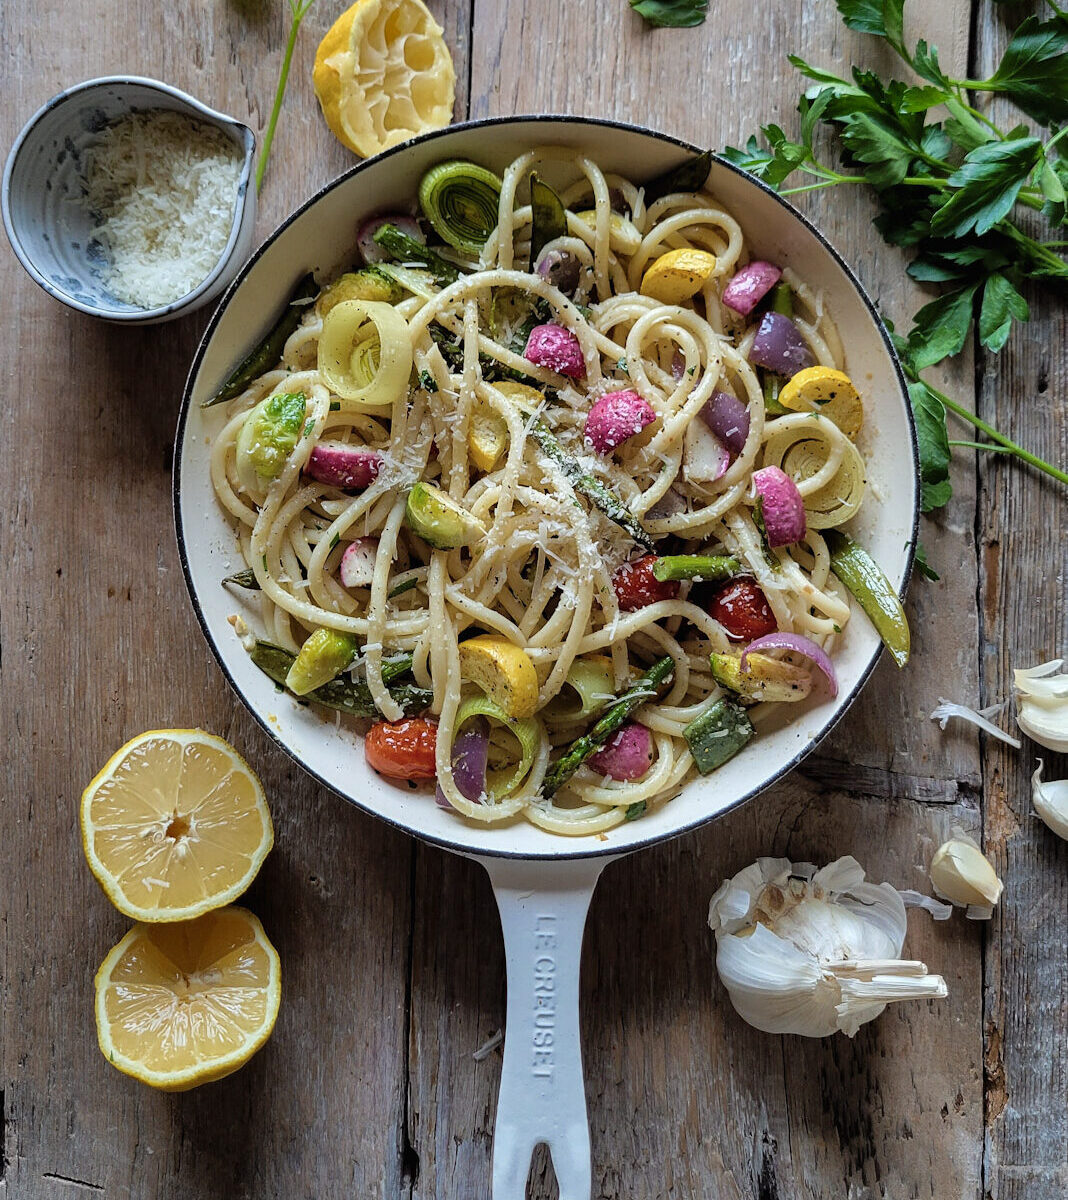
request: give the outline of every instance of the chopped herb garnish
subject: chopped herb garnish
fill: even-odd
[[[429,371],[424,369],[419,371],[419,383],[421,388],[430,393],[436,393],[438,390],[438,386],[433,376]]]
[[[335,412],[340,411],[341,407],[340,401],[331,401],[329,404],[329,412]]]
[[[330,543],[330,550],[336,548],[340,541],[340,534],[335,533]]]
[[[627,806],[624,817],[624,821],[631,821],[642,815],[646,811],[647,807],[646,801],[642,800]]]

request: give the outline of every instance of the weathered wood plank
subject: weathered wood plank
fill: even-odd
[[[761,854],[789,852],[818,861],[853,851],[874,873],[908,887],[924,885],[915,864],[955,818],[978,822],[974,806],[979,775],[975,739],[944,741],[925,719],[949,677],[977,696],[975,596],[974,497],[966,469],[945,531],[925,536],[933,560],[946,564],[943,585],[912,594],[918,665],[902,676],[887,664],[811,770],[714,827],[608,868],[593,904],[584,957],[584,1037],[597,1197],[878,1195],[965,1196],[980,1195],[982,1090],[978,1023],[980,968],[974,927],[933,928],[914,916],[909,948],[948,976],[952,1000],[887,1015],[851,1043],[839,1039],[813,1044],[758,1035],[736,1017],[715,980],[704,906],[721,879]],[[555,9],[553,38],[539,37],[538,15],[526,6],[475,0],[471,115],[570,110],[648,123],[708,145],[736,142],[762,119],[789,122],[801,86],[782,61],[787,51],[805,47],[811,59],[844,65],[861,40],[842,33],[832,7],[770,6],[756,23],[741,3],[722,3],[701,30],[650,32],[621,4],[593,21],[580,5]],[[491,892],[476,868],[433,851],[418,856],[413,955],[411,1139],[421,1158],[416,1197],[482,1194],[488,1174],[497,1074],[492,1059],[476,1065],[469,1056],[503,1021],[502,959]],[[807,204],[891,315],[901,321],[917,304],[900,256],[874,235],[865,198],[850,193]],[[965,62],[968,5],[956,3],[930,19],[945,61]],[[537,1154],[529,1193],[540,1200],[556,1194],[543,1154]],[[857,790],[877,798],[847,797],[852,763],[860,765]],[[862,47],[867,60],[889,66],[870,39]],[[478,933],[452,913],[477,912]]]
[[[1033,815],[1029,782],[1037,756],[1045,759],[1048,779],[1068,776],[1068,756],[1056,756],[1026,739],[1020,753],[990,740],[983,755],[985,846],[1006,886],[986,937],[984,1019],[986,1086],[986,1189],[995,1200],[1052,1200],[1068,1193],[1068,1066],[1063,1049],[1068,1042],[1068,848]],[[985,567],[981,593],[983,700],[989,704],[1007,697],[1012,689],[1012,670],[1068,653],[1068,606],[1064,582],[1068,559],[1068,492],[1051,480],[988,454],[979,460],[979,544]],[[1047,460],[1062,465],[1068,462],[1068,418],[1063,398],[1068,387],[1067,322],[1064,303],[1036,286],[1025,291],[1033,315],[1029,327],[1015,333],[1000,355],[981,357],[979,412],[994,425]],[[979,38],[974,57],[973,78],[991,74],[1021,13],[985,4],[980,7]],[[989,106],[990,117],[1008,129],[1023,118],[1010,104],[1000,100]]]
[[[6,502],[0,527],[5,583],[0,602],[0,727],[5,730],[0,1060],[3,1121],[0,1191],[20,1200],[77,1195],[123,1197],[400,1196],[407,1188],[403,1151],[411,842],[317,788],[254,727],[215,669],[189,606],[176,554],[170,509],[170,452],[179,395],[206,313],[156,329],[116,329],[66,311],[49,299],[23,273],[5,243],[0,254],[0,289],[7,300],[0,344],[5,397],[0,472]],[[285,998],[273,1040],[242,1072],[218,1084],[177,1097],[154,1093],[108,1067],[94,1044],[92,972],[129,923],[110,907],[83,863],[77,828],[79,791],[122,740],[148,727],[199,725],[228,736],[259,770],[272,802],[278,843],[248,897],[282,954]],[[285,4],[160,5],[92,0],[71,20],[69,6],[47,1],[0,6],[0,47],[7,102],[0,113],[0,144],[7,150],[23,119],[65,84],[102,74],[135,71],[166,79],[261,130],[270,108],[286,34]],[[262,201],[258,229],[262,235],[311,192],[355,161],[327,132],[312,94],[309,65],[336,6],[319,5],[302,30]],[[434,4],[451,31],[464,87],[467,4]]]

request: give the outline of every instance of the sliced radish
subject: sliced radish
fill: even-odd
[[[425,238],[416,220],[408,215],[386,214],[369,219],[361,226],[357,235],[357,244],[364,261],[368,265],[390,260],[392,256],[374,241],[374,234],[382,225],[389,224],[396,226],[400,231],[417,241],[425,244]]]
[[[589,759],[589,765],[597,773],[622,781],[634,780],[646,774],[652,764],[654,756],[652,735],[645,726],[629,721],[621,727],[605,746]]]
[[[372,583],[375,563],[379,547],[379,539],[371,537],[363,537],[355,540],[347,547],[342,556],[339,573],[341,583],[346,587],[368,587]]]
[[[733,455],[738,455],[742,450],[749,435],[750,421],[748,409],[736,396],[723,391],[716,391],[701,410],[701,417],[712,431]]]
[[[807,525],[803,500],[794,481],[779,468],[774,466],[767,466],[755,472],[752,477],[753,485],[761,501],[762,516],[767,543],[771,547],[790,545],[800,540],[805,536]]]
[[[585,424],[585,439],[598,454],[607,454],[631,437],[656,420],[656,414],[652,407],[635,391],[629,389],[606,393],[595,402],[588,413]]]
[[[523,356],[533,364],[544,367],[570,378],[583,379],[586,374],[585,361],[579,341],[573,332],[554,322],[536,326],[530,332]]]
[[[344,443],[322,440],[314,447],[304,470],[307,475],[319,482],[343,489],[365,489],[376,479],[383,458],[376,452]]]
[[[782,277],[782,270],[777,266],[765,261],[758,260],[750,263],[735,274],[723,292],[722,299],[723,304],[742,315],[748,315]]]
[[[702,420],[692,420],[686,431],[683,455],[683,472],[686,479],[700,483],[712,482],[722,477],[729,467],[731,459],[730,452]]]

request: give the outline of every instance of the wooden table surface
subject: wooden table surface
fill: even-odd
[[[500,1052],[476,1062],[472,1053],[503,1025],[504,975],[498,916],[482,869],[398,834],[309,781],[262,733],[227,688],[197,628],[178,565],[170,508],[171,449],[179,396],[207,312],[158,328],[112,328],[58,306],[27,278],[5,244],[0,254],[2,413],[0,417],[2,710],[0,1195],[15,1200],[140,1197],[479,1200],[486,1198]],[[1064,573],[1068,527],[1065,490],[1002,459],[963,451],[954,465],[955,500],[921,535],[943,580],[911,587],[914,661],[902,675],[887,660],[831,741],[781,785],[709,827],[609,867],[593,903],[585,944],[582,1012],[596,1197],[633,1200],[719,1197],[1053,1200],[1068,1193],[1068,848],[1032,816],[1028,780],[1035,758],[927,720],[940,695],[983,705],[1006,697],[1012,669],[1068,650]],[[188,1094],[160,1095],[109,1068],[95,1046],[92,974],[128,924],[108,903],[83,863],[76,820],[79,791],[123,740],[149,727],[194,725],[229,737],[261,772],[276,819],[277,845],[247,898],[282,954],[285,1000],[272,1040],[238,1075]],[[799,81],[783,60],[790,50],[843,70],[852,60],[892,68],[876,40],[845,32],[830,0],[718,0],[700,29],[649,31],[621,0],[431,0],[457,63],[457,118],[556,110],[635,120],[714,147],[745,137],[763,119],[792,125]],[[957,823],[983,839],[1007,886],[992,921],[935,923],[913,912],[905,950],[947,978],[948,1000],[896,1007],[855,1036],[813,1041],[762,1035],[738,1019],[715,975],[706,901],[722,879],[765,853],[821,862],[853,853],[874,878],[924,890],[932,850]],[[161,78],[263,130],[289,22],[283,1],[7,0],[0,7],[0,146],[6,151],[23,121],[61,87],[99,74],[134,73]],[[998,357],[978,356],[947,376],[955,395],[1051,461],[1067,460],[1065,306],[1048,295],[1029,294],[1034,319]],[[265,237],[294,206],[353,162],[326,130],[311,90],[310,62],[340,0],[318,0],[304,24],[261,202],[258,233]],[[898,252],[880,242],[862,189],[841,189],[805,203],[890,317],[903,324],[920,300]],[[988,75],[1016,5],[908,4],[908,34],[932,39],[954,74]],[[537,1154],[530,1195],[557,1195],[545,1154]]]

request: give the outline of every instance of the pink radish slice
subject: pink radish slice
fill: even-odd
[[[320,441],[313,449],[304,470],[307,475],[319,482],[343,489],[365,489],[376,479],[382,460],[381,455],[376,452],[351,446],[342,442]]]
[[[451,762],[454,782],[462,796],[474,803],[479,803],[485,791],[488,759],[488,724],[483,717],[476,717],[458,734],[453,743]],[[451,811],[452,807],[439,784],[436,789],[436,803],[441,807]]]
[[[652,407],[635,391],[629,389],[606,393],[595,402],[588,413],[585,424],[585,439],[598,454],[608,454],[615,448],[656,420],[656,414]]]
[[[803,500],[794,481],[779,468],[774,466],[767,466],[755,472],[752,477],[754,487],[761,500],[762,515],[766,539],[770,547],[790,545],[800,540],[805,536],[807,524]]]
[[[733,455],[740,454],[749,435],[750,419],[748,410],[744,404],[734,396],[724,391],[716,391],[701,410],[701,416],[711,430]]]
[[[779,313],[767,312],[762,319],[748,356],[750,362],[783,376],[790,377],[801,370],[814,365],[815,359],[796,324],[789,318]]]
[[[371,218],[361,226],[357,235],[357,243],[364,262],[369,265],[390,260],[392,256],[373,240],[373,235],[382,225],[389,224],[394,225],[401,231],[418,242],[425,243],[425,238],[416,220],[410,216],[398,214],[388,214]]]
[[[645,726],[632,722],[624,724],[606,744],[588,760],[590,767],[600,775],[606,775],[616,780],[627,781],[639,778],[647,772],[654,758],[652,734]]]
[[[780,268],[766,261],[754,261],[736,273],[723,292],[722,303],[742,315],[748,315],[781,278],[782,272]]]
[[[372,584],[375,561],[379,545],[378,539],[371,537],[362,537],[352,542],[343,553],[339,570],[339,576],[342,584],[346,587],[368,587]]]
[[[778,649],[794,652],[811,660],[827,679],[832,697],[837,695],[838,684],[833,664],[824,650],[814,642],[804,636],[787,632],[776,632],[758,638],[750,642],[742,652],[739,665],[743,672],[747,671],[748,655],[752,652],[762,653],[767,650]]]
[[[523,355],[528,361],[574,379],[584,379],[586,374],[585,362],[579,341],[573,332],[553,322],[536,326],[531,330]]]

